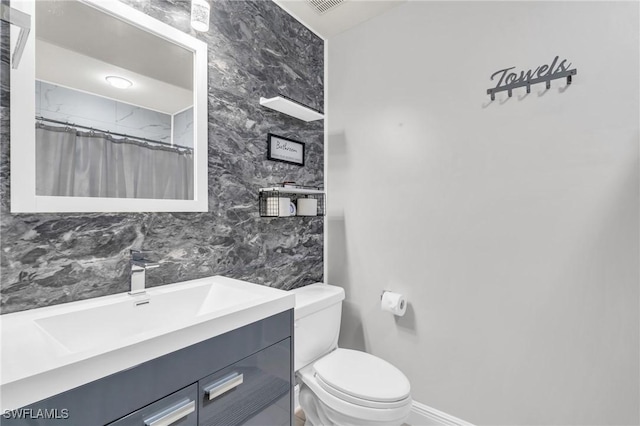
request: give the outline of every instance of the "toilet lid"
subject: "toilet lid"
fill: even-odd
[[[404,374],[394,366],[386,361],[365,352],[339,348],[315,362],[314,369],[321,381],[343,393],[359,399],[378,402],[395,402],[407,398],[410,394],[410,383]]]

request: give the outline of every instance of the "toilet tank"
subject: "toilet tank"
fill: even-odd
[[[341,320],[341,307],[345,294],[342,288],[321,283],[317,283],[300,288],[291,291],[295,294],[294,323],[294,339],[295,343],[294,352],[295,360],[294,367],[296,371],[335,349],[337,345]]]

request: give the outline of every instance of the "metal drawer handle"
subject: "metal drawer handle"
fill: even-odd
[[[145,426],[168,426],[196,411],[195,401],[186,399],[173,406],[170,407],[144,421]]]
[[[210,401],[211,400],[235,388],[243,383],[243,375],[236,372],[233,372],[227,376],[205,387],[204,390]]]

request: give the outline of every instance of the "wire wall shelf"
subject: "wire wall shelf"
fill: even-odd
[[[320,187],[297,186],[275,186],[277,187],[263,188],[259,189],[259,212],[261,217],[280,217],[301,216],[305,217],[320,216],[325,216],[326,212],[325,193]]]

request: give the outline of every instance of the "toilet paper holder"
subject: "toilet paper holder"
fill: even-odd
[[[389,293],[398,297],[399,297],[397,308],[398,311],[393,313],[396,315],[400,315],[400,316],[404,315],[405,312],[407,307],[406,308],[407,301],[405,297],[405,296],[400,293],[396,293],[395,291],[387,290],[382,290],[382,293],[380,293],[380,303],[383,304],[382,300],[384,297],[385,293]]]

